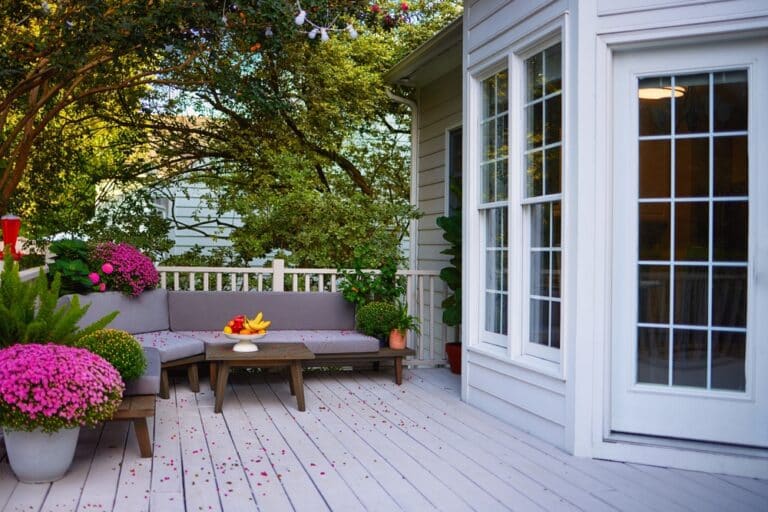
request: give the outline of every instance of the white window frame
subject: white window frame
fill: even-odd
[[[474,212],[484,221],[478,223],[481,230],[479,236],[479,247],[472,248],[478,256],[481,282],[474,285],[478,289],[472,291],[479,294],[478,299],[478,314],[477,321],[480,345],[496,353],[508,354],[509,336],[511,327],[509,310],[512,293],[507,282],[507,334],[499,334],[485,329],[486,302],[486,288],[485,284],[487,275],[486,240],[486,213],[496,208],[507,207],[508,213],[510,203],[509,196],[510,154],[507,155],[507,167],[508,185],[507,200],[484,203],[482,199],[483,191],[481,165],[482,159],[475,150],[471,158],[472,172],[464,174],[475,180],[475,191]],[[483,143],[481,126],[482,120],[483,82],[501,72],[507,70],[509,80],[510,67],[507,57],[486,68],[480,73],[472,77],[474,87],[472,97],[474,110],[477,114],[471,119],[474,135],[471,142],[477,148],[482,148]],[[508,91],[507,117],[508,121],[508,143],[511,138],[509,127],[511,111],[510,97]],[[507,217],[507,248],[512,235],[512,231]],[[507,266],[509,267],[510,250],[508,256]]]
[[[509,321],[519,326],[519,348],[515,352],[523,358],[536,358],[558,366],[561,364],[564,341],[563,330],[564,300],[563,285],[565,251],[564,242],[564,207],[566,192],[565,186],[566,138],[566,67],[565,62],[566,50],[563,35],[560,31],[537,41],[514,53],[513,66],[516,77],[514,81],[519,85],[512,100],[516,113],[516,120],[519,125],[514,143],[518,156],[511,172],[515,173],[517,179],[510,179],[517,184],[516,194],[510,196],[510,203],[515,205],[517,219],[515,226],[520,229],[520,246],[515,252],[519,258],[519,276],[517,280],[520,284],[518,296],[518,316]],[[557,194],[544,195],[533,198],[526,198],[525,165],[525,135],[526,131],[525,108],[526,73],[525,61],[555,44],[561,44],[561,131],[561,192]],[[561,201],[561,223],[560,244],[561,258],[560,301],[561,306],[560,321],[560,348],[545,346],[530,341],[530,293],[531,279],[530,250],[531,234],[530,230],[532,204],[551,204],[551,201]]]
[[[482,142],[481,121],[482,97],[482,81],[507,68],[509,76],[508,107],[509,118],[508,199],[505,204],[508,208],[508,327],[506,336],[485,331],[484,286],[476,282],[486,278],[485,233],[472,234],[468,232],[465,238],[471,245],[465,251],[465,260],[475,266],[468,274],[465,284],[467,301],[465,319],[477,334],[467,336],[470,349],[502,361],[511,362],[518,366],[559,379],[565,379],[565,363],[569,349],[566,326],[570,323],[567,309],[568,285],[563,276],[568,276],[569,262],[567,248],[569,236],[567,223],[570,216],[568,168],[568,124],[569,98],[568,15],[563,15],[518,40],[504,51],[469,68],[467,78],[468,97],[464,128],[465,228],[485,230],[485,223],[480,221],[483,211],[498,205],[482,203],[482,183],[478,175],[481,159],[479,154]],[[562,105],[561,248],[561,276],[560,285],[561,313],[560,349],[551,349],[556,357],[544,357],[527,348],[527,328],[529,279],[522,283],[527,271],[527,228],[523,223],[524,181],[524,149],[525,123],[523,106],[524,102],[525,59],[557,43],[561,43]],[[471,191],[471,198],[466,195],[467,189]]]

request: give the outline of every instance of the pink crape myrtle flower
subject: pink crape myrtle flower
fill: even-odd
[[[102,283],[99,284],[98,287],[99,292],[105,292],[107,287],[106,288],[106,284],[102,282]]]
[[[107,275],[111,274],[114,270],[114,268],[112,264],[108,262],[103,264],[101,268],[102,272]]]
[[[93,426],[113,416],[119,406],[124,388],[124,384],[117,370],[103,358],[85,349],[54,344],[17,344],[0,350],[0,423],[6,428],[28,431],[40,428],[47,432],[78,426]]]
[[[88,276],[91,281],[94,285],[98,283],[99,283],[100,279],[99,273],[93,272],[88,275]]]

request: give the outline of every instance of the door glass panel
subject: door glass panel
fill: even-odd
[[[673,385],[684,386],[707,387],[707,330],[697,330],[675,329],[673,347]]]
[[[745,367],[746,339],[745,333],[714,331],[712,335],[712,388],[717,389],[741,391],[745,391],[746,385]]]
[[[675,111],[676,125],[675,130],[677,134],[700,133],[709,133],[709,74],[698,74],[696,75],[685,75],[676,77],[675,86],[680,88],[682,94],[675,99]]]
[[[549,202],[532,205],[531,226],[531,248],[544,248],[550,246],[550,214],[551,208]]]
[[[659,77],[639,80],[639,134],[643,136],[664,135],[671,134],[671,99],[673,94],[671,84],[671,79],[667,77]]]
[[[646,328],[640,327],[638,331],[637,378],[637,383],[668,384],[669,380],[669,330],[665,328]]]
[[[559,194],[561,191],[561,147],[556,147],[548,150],[546,153],[545,179],[544,194]]]
[[[714,73],[714,131],[746,131],[748,126],[748,79],[746,70]]]
[[[644,323],[665,324],[669,322],[670,267],[665,265],[640,265],[639,282],[638,309],[638,323]]]
[[[670,142],[667,140],[649,140],[640,142],[639,153],[639,173],[640,177],[639,190],[641,198],[657,198],[670,197],[670,169],[671,153]]]
[[[716,390],[744,391],[746,387],[745,371],[748,286],[748,191],[747,75],[744,70],[648,78],[639,81],[638,207],[637,383],[695,387]]]
[[[720,327],[731,327],[746,328],[747,295],[747,267],[713,267],[712,310],[712,325]]]
[[[544,77],[543,68],[543,54],[538,54],[526,59],[526,101],[532,101],[541,97],[543,92],[543,81]]]
[[[714,138],[714,190],[715,196],[747,196],[748,173],[747,136],[723,136]]]
[[[668,260],[670,253],[670,226],[671,220],[669,203],[641,203],[639,207],[639,260]]]
[[[694,197],[709,196],[709,138],[690,138],[688,139],[677,139],[675,147],[675,197]]]
[[[748,204],[745,200],[735,202],[714,202],[714,240],[713,242],[716,261],[746,261],[748,249]]]
[[[562,51],[562,44],[559,43],[545,50],[545,59],[546,77],[545,94],[551,94],[560,91],[562,87],[561,55]]]
[[[675,212],[675,254],[677,260],[698,261],[704,261],[708,259],[709,243],[709,203],[695,202],[697,203],[676,203]]]
[[[705,266],[676,266],[674,270],[675,279],[674,320],[676,324],[689,325],[707,325],[708,311],[708,277],[709,269]]]
[[[554,251],[551,256],[552,260],[552,274],[551,278],[552,284],[552,297],[557,297],[558,299],[561,295],[560,284],[561,262],[561,253],[558,251]]]

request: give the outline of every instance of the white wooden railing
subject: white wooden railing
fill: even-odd
[[[286,267],[283,259],[274,259],[271,267],[192,267],[158,266],[162,288],[174,290],[208,291],[286,291],[316,293],[336,292],[342,275],[338,269],[318,268],[294,268]],[[408,333],[408,346],[416,350],[416,356],[407,362],[412,366],[437,366],[446,364],[444,345],[446,338],[446,329],[441,320],[441,303],[446,291],[444,283],[440,280],[438,271],[416,270],[398,270],[398,274],[406,277],[406,299],[410,313],[419,319],[421,333]],[[364,270],[368,273],[376,274],[379,270]]]

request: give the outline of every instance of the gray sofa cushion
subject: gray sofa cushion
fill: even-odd
[[[265,337],[255,340],[256,345],[260,342],[303,342],[314,354],[354,353],[363,352],[374,352],[379,350],[379,340],[354,331],[344,330],[269,330]],[[178,333],[197,338],[206,343],[234,343],[235,341],[229,339],[220,331],[186,331]]]
[[[158,350],[160,353],[161,362],[164,363],[202,354],[204,354],[204,344],[200,339],[182,334],[165,330],[148,333],[137,334],[133,336],[145,347],[152,347]]]
[[[286,330],[354,330],[354,306],[345,300],[340,293],[272,292],[231,292],[169,291],[168,298],[171,331],[208,331],[221,330],[229,319],[238,314],[243,314],[252,317],[262,310],[265,319],[273,321],[269,329]]]
[[[169,329],[169,319],[167,297],[167,291],[163,289],[146,291],[137,297],[131,297],[120,292],[93,293],[79,296],[81,305],[90,304],[88,311],[78,324],[82,328],[96,321],[115,310],[121,313],[109,324],[110,328],[123,330],[133,334],[165,330]]]
[[[160,387],[161,360],[160,353],[157,349],[150,347],[144,347],[144,351],[147,361],[147,366],[143,375],[136,379],[130,380],[125,383],[126,387],[123,396],[155,394],[159,393]]]

